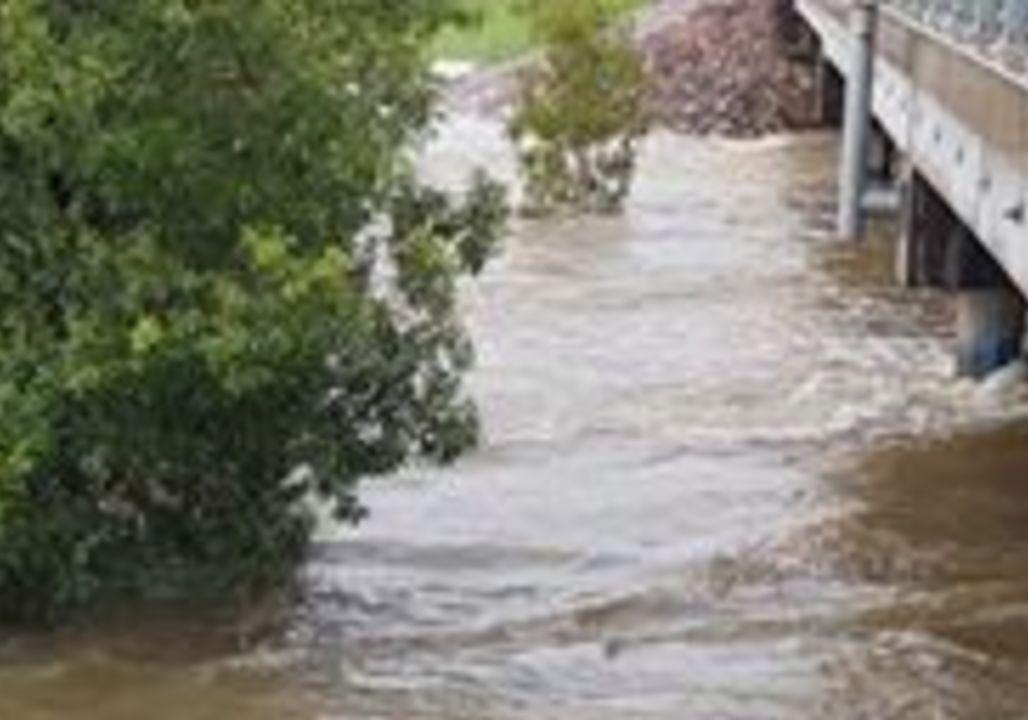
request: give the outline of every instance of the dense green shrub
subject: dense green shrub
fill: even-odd
[[[162,593],[198,585],[210,591],[253,588],[285,578],[307,543],[310,497],[331,501],[342,520],[360,517],[354,485],[361,476],[389,472],[413,456],[450,461],[476,440],[476,415],[461,386],[472,352],[455,313],[456,286],[461,273],[480,271],[495,244],[503,213],[502,192],[481,178],[460,202],[417,185],[404,165],[404,151],[431,118],[432,94],[423,48],[448,16],[442,0],[208,0],[0,0],[0,618],[43,619],[112,591]]]
[[[530,65],[522,76],[520,101],[509,128],[518,145],[527,198],[527,211],[543,213],[563,206],[578,210],[606,212],[618,211],[629,193],[633,179],[638,141],[647,128],[646,105],[647,80],[643,61],[626,30],[617,26],[611,4],[600,0],[524,0],[536,35],[544,48],[540,62]]]

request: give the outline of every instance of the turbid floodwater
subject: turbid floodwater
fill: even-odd
[[[894,286],[887,228],[859,248],[832,238],[836,139],[819,133],[744,142],[703,141],[658,133],[646,145],[636,194],[623,217],[520,222],[483,280],[467,290],[466,313],[481,355],[472,386],[482,408],[485,436],[481,450],[445,472],[418,468],[365,486],[372,518],[358,530],[325,528],[303,575],[305,598],[276,632],[252,646],[246,620],[198,609],[122,614],[54,634],[11,637],[0,642],[0,718],[14,720],[367,720],[1014,719],[1028,713],[1028,421],[1028,406],[1018,392],[980,390],[953,380],[947,298]],[[439,183],[457,183],[474,163],[509,175],[509,155],[499,128],[486,118],[451,118],[424,156],[424,173]]]

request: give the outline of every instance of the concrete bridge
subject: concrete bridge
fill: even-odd
[[[843,124],[844,141],[840,169],[839,234],[859,239],[869,215],[896,212],[902,221],[897,246],[897,271],[902,284],[943,287],[957,295],[958,372],[979,378],[1022,354],[1028,288],[1028,0],[917,0],[888,2],[873,0],[793,0],[793,27],[785,28],[799,57],[816,64],[820,119]]]

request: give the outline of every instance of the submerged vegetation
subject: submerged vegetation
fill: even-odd
[[[638,140],[647,130],[647,75],[643,59],[629,34],[616,24],[617,14],[602,0],[527,0],[533,33],[543,47],[543,57],[523,71],[517,108],[510,124],[510,133],[517,144],[526,190],[526,211],[535,215],[563,207],[590,212],[614,212],[620,209],[630,190],[634,174]]]
[[[310,497],[333,504],[340,520],[360,518],[355,486],[360,477],[391,471],[413,455],[449,462],[476,442],[476,414],[461,387],[473,354],[454,309],[457,278],[481,269],[496,242],[503,214],[502,192],[481,178],[460,203],[418,185],[404,165],[403,150],[430,119],[433,99],[427,48],[453,10],[444,0],[392,3],[379,0],[225,0],[215,3],[133,0],[93,3],[35,0],[0,1],[0,619],[47,619],[110,593],[173,593],[199,586],[210,592],[253,588],[285,579],[308,541]]]

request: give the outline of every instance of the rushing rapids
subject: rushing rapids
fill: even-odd
[[[951,380],[948,304],[938,294],[901,291],[892,284],[886,235],[861,248],[838,244],[831,234],[834,139],[816,134],[743,143],[693,140],[659,133],[648,143],[636,196],[624,217],[521,223],[482,284],[468,289],[467,310],[481,356],[474,382],[488,435],[481,451],[445,473],[417,469],[365,488],[372,517],[361,529],[326,528],[302,576],[306,598],[281,621],[182,610],[126,615],[49,635],[0,640],[0,718],[102,720],[170,719],[623,720],[702,718],[1015,718],[1028,704],[1028,433],[1023,400],[1004,391],[985,393]],[[426,155],[425,172],[441,183],[455,183],[477,162],[503,172],[509,165],[503,133],[487,119],[450,120]]]

